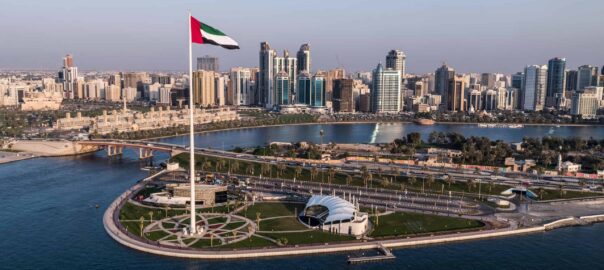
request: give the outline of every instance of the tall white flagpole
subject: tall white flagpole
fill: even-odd
[[[192,79],[193,81],[192,70],[192,47],[191,16],[191,12],[189,11],[188,21],[189,27],[189,44],[189,53],[188,57],[189,63],[189,106],[190,128],[190,159],[189,163],[190,175],[190,197],[191,195],[190,204],[191,208],[190,227],[190,234],[197,234],[196,221],[195,190],[195,168],[194,145],[194,109],[195,109],[193,97],[193,86]]]

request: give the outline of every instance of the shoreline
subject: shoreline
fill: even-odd
[[[538,226],[523,228],[515,228],[511,227],[500,229],[450,233],[436,236],[425,236],[410,238],[403,238],[384,240],[376,240],[354,243],[326,243],[322,245],[307,245],[284,247],[223,250],[195,250],[161,246],[147,242],[143,242],[129,236],[121,231],[115,222],[115,218],[119,213],[119,209],[142,184],[153,176],[142,180],[121,194],[112,202],[103,214],[103,226],[111,238],[123,245],[136,250],[157,255],[182,258],[218,260],[223,259],[240,259],[285,256],[292,256],[346,252],[375,249],[381,246],[388,248],[406,248],[438,244],[443,244],[511,236],[543,232],[563,227],[589,225],[595,223],[604,222],[604,214],[587,216],[565,218]]]
[[[0,156],[4,156],[0,158],[0,165],[5,164],[36,158],[40,156],[30,152],[12,152],[4,151],[0,150]]]

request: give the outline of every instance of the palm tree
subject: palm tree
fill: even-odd
[[[413,186],[417,181],[416,177],[413,175],[409,177],[408,180],[410,186]]]
[[[271,165],[267,163],[262,163],[261,168],[262,173],[266,176],[269,172],[270,171],[272,170]]]
[[[253,175],[254,173],[254,165],[252,164],[247,164],[246,167],[246,173],[249,174]]]
[[[299,178],[301,174],[303,169],[301,165],[297,165],[295,169],[295,174],[297,178]]]
[[[427,182],[429,187],[431,188],[433,186],[431,185],[435,183],[435,179],[433,175],[431,173],[427,178]]]
[[[473,179],[469,179],[467,180],[468,192],[471,192],[471,189],[474,187],[475,183]]]
[[[281,176],[286,168],[286,165],[283,163],[278,163],[277,166],[278,172],[278,176]]]
[[[317,168],[316,167],[312,167],[311,170],[311,181],[314,181],[318,175],[318,173],[319,173]]]
[[[330,167],[328,170],[328,183],[330,183],[331,184],[334,178],[336,173],[335,169],[334,169]]]
[[[583,179],[582,178],[579,182],[579,186],[580,186],[583,194],[585,187],[587,184],[587,182]]]
[[[149,211],[148,214],[150,216],[150,220],[152,223],[153,219],[153,213],[154,215],[153,211]]]
[[[139,224],[140,234],[141,238],[142,236],[144,225],[144,218],[142,215],[139,219]]]
[[[362,172],[362,177],[365,187],[367,188],[370,175],[372,175],[366,170]]]
[[[231,166],[231,168],[230,172],[234,171],[235,172],[239,171],[240,167],[240,165],[239,161],[236,160],[232,162],[230,168]]]
[[[217,162],[216,167],[216,171],[220,172],[225,166],[226,165],[226,161],[223,159],[221,159]]]
[[[449,190],[451,185],[453,182],[454,184],[454,180],[451,175],[448,174],[446,178],[445,177],[445,181],[448,185]]]
[[[350,183],[351,183],[353,179],[352,175],[347,174],[346,177],[346,185],[350,185]]]
[[[543,200],[543,196],[545,193],[545,189],[543,187],[539,187],[538,190],[538,192],[540,200]]]

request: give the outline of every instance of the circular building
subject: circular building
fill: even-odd
[[[311,196],[302,212],[299,216],[300,221],[313,228],[318,228],[327,231],[335,233],[358,236],[365,234],[368,228],[368,214],[359,212],[358,204],[354,204],[346,200],[339,197],[333,196],[315,195]]]

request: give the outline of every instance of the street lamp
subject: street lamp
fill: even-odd
[[[324,153],[323,143],[323,139],[324,131],[322,128],[319,132],[320,137],[321,149],[321,158],[320,156],[321,163],[322,165],[323,151]],[[321,181],[323,184],[324,178],[324,168],[321,168]]]

